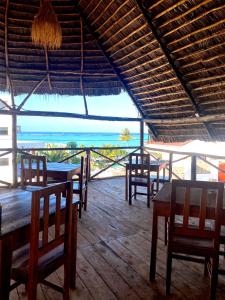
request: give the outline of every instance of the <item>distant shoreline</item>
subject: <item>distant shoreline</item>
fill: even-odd
[[[42,132],[34,131],[36,132],[30,131],[20,131],[17,136],[19,142],[23,142],[27,144],[29,143],[33,143],[58,144],[65,145],[70,142],[74,142],[77,143],[77,147],[92,147],[90,146],[100,147],[104,145],[121,146],[140,146],[140,133],[130,133],[132,139],[128,141],[121,141],[120,138],[121,133],[111,132],[64,132],[60,131],[60,132],[46,131]],[[145,134],[145,141],[149,140],[148,139],[148,134]]]

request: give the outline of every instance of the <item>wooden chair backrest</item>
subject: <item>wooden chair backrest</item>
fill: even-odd
[[[47,184],[47,163],[46,158],[45,156],[27,155],[22,155],[21,158],[21,186],[23,187],[28,185],[37,186],[46,186]]]
[[[150,155],[148,154],[133,153],[129,155],[129,171],[130,177],[134,177],[149,178],[150,180]]]
[[[169,234],[172,235],[205,238],[218,238],[220,233],[220,215],[223,205],[223,200],[224,184],[217,182],[196,181],[186,180],[172,180],[171,206],[170,211],[170,227]],[[182,216],[182,222],[176,222],[176,216]],[[210,221],[211,218],[211,225],[214,224],[209,230],[206,223]],[[214,212],[209,216],[208,214],[209,210]],[[191,221],[195,223],[193,227]]]
[[[85,155],[87,156],[81,156],[81,170],[79,178],[79,183],[80,187],[87,186],[88,182],[89,172],[89,155]]]
[[[60,245],[64,244],[64,251],[65,255],[70,255],[72,223],[72,182],[64,182],[41,188],[32,192],[31,224],[30,239],[29,269],[31,277],[37,269],[39,259],[44,255],[48,253]],[[51,231],[49,230],[51,226]]]

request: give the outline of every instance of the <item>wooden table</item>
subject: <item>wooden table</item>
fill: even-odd
[[[152,235],[151,253],[150,264],[150,281],[155,280],[156,267],[157,251],[158,228],[158,217],[170,217],[170,198],[172,187],[172,183],[165,183],[162,188],[159,192],[153,199],[153,212]],[[191,215],[189,216],[195,217],[199,217],[199,208],[196,204],[194,192],[191,201]],[[225,192],[224,195],[224,202],[223,209],[221,213],[221,224],[225,226]],[[207,218],[213,219],[215,215],[215,210],[208,208],[207,211]],[[209,194],[209,203],[210,201],[210,197],[215,197],[215,193]],[[180,212],[182,213],[183,207],[181,204],[180,208]],[[177,207],[177,211],[179,209],[178,202]],[[197,191],[196,194],[197,196]],[[199,191],[198,194],[199,196]]]
[[[151,160],[150,163],[150,172],[156,172],[156,189],[158,192],[159,188],[159,176],[160,172],[163,168],[164,171],[168,163],[168,161],[162,160],[154,160],[156,161]],[[125,199],[128,200],[128,192],[129,174],[129,163],[126,163],[126,167],[125,184]],[[164,175],[165,177],[165,174]]]
[[[48,162],[47,165],[47,176],[52,178],[58,181],[66,181],[71,180],[74,175],[78,175],[80,172],[80,164],[59,163],[57,163],[59,162]]]
[[[32,194],[30,190],[14,189],[0,191],[0,202],[2,206],[2,220],[0,236],[0,300],[9,300],[10,274],[12,259],[12,252],[29,242],[29,236],[31,212],[31,198]],[[77,232],[77,208],[79,201],[77,200],[73,200],[73,230],[72,237],[73,235],[71,266],[71,287],[75,287],[76,265]],[[52,213],[52,217],[54,217],[55,209],[55,200],[54,198],[50,205],[50,210]],[[62,208],[62,214],[63,212],[63,206]]]
[[[71,180],[74,175],[78,175],[80,172],[81,165],[79,164],[62,163],[54,162],[48,162],[47,165],[47,177],[51,177],[54,181],[62,182]],[[32,167],[32,168],[35,173],[35,163]],[[25,167],[26,169],[26,164]],[[40,172],[41,174],[41,169]]]

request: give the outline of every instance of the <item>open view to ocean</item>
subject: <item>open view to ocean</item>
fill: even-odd
[[[17,136],[19,141],[24,142],[22,141],[39,142],[49,144],[66,144],[69,142],[76,142],[78,147],[83,146],[89,147],[92,146],[99,147],[108,144],[115,146],[140,146],[140,137],[139,133],[131,133],[132,139],[129,141],[120,141],[120,133],[96,132],[37,132],[20,132]],[[145,134],[145,141],[149,140],[148,139],[148,134]]]

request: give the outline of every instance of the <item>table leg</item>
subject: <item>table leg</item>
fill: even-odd
[[[125,200],[128,201],[128,169],[126,165],[125,183]]]
[[[10,237],[0,241],[0,299],[3,300],[9,300],[10,286],[10,278],[12,259],[12,250],[11,239]]]
[[[74,205],[72,215],[73,213],[72,219],[73,217],[72,226],[72,235],[71,248],[72,246],[71,255],[71,261],[70,278],[70,288],[74,289],[76,286],[76,266],[77,248],[77,230],[78,210],[78,206],[76,205]]]
[[[157,173],[157,185],[156,190],[158,194],[159,188],[159,174],[160,170],[158,168]]]
[[[153,213],[153,217],[152,232],[152,236],[151,253],[150,268],[150,272],[149,276],[150,280],[151,281],[155,280],[156,266],[157,247],[158,231],[158,217],[156,211],[155,206],[154,204]]]

